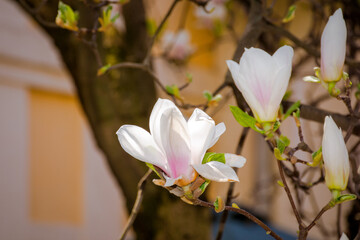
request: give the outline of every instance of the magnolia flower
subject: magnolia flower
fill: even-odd
[[[166,57],[171,60],[175,60],[182,61],[186,60],[187,57],[193,53],[195,49],[190,43],[190,35],[187,30],[182,30],[177,33],[169,32],[165,33],[162,39],[162,47],[164,50]]]
[[[132,125],[123,125],[117,132],[118,138],[123,149],[131,155],[141,161],[152,164],[162,170],[166,182],[164,186],[171,186],[175,184],[182,187],[191,183],[197,178],[198,174],[207,179],[220,182],[239,181],[235,171],[230,167],[241,167],[245,164],[246,158],[232,154],[225,154],[226,164],[214,160],[202,165],[202,161],[206,151],[216,143],[218,139],[225,131],[225,125],[221,123],[215,126],[214,122],[206,113],[199,109],[195,109],[188,121],[186,121],[179,109],[169,100],[163,99],[159,99],[152,110],[149,123],[150,133],[140,127]]]
[[[278,113],[280,103],[286,91],[291,73],[292,65],[293,49],[288,46],[283,46],[276,51],[272,56],[260,49],[256,48],[245,49],[245,51],[240,60],[239,64],[231,60],[227,60],[227,64],[236,85],[244,97],[251,109],[255,117],[258,122],[272,122],[276,120]]]
[[[338,9],[329,19],[323,31],[321,39],[321,66],[320,71],[322,81],[329,82],[336,81],[340,80],[342,76],[346,50],[346,41],[347,31],[344,19],[343,20],[342,10]]]
[[[341,131],[331,117],[327,116],[325,119],[324,130],[322,144],[322,153],[324,162],[325,174],[325,180],[327,185],[330,190],[334,190],[341,191],[346,189],[347,184],[349,176],[350,167],[349,162],[348,152]]]

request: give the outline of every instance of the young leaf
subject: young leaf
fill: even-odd
[[[180,93],[178,86],[174,84],[173,85],[169,86],[171,85],[166,85],[165,88],[167,92],[177,98],[177,99],[182,100],[182,96],[181,98]]]
[[[210,182],[211,181],[207,180],[198,188],[201,190],[201,194],[205,191]]]
[[[153,36],[155,33],[157,28],[156,23],[154,19],[147,19],[146,22],[146,28],[149,35],[149,36]]]
[[[107,30],[108,28],[112,26],[112,25],[119,16],[118,12],[114,17],[111,18],[112,8],[112,6],[110,5],[104,10],[103,11],[103,17],[98,19],[100,23],[101,27],[97,30],[101,32],[103,32]]]
[[[55,21],[56,24],[62,28],[64,28],[73,31],[78,31],[77,23],[79,17],[78,12],[74,12],[70,6],[60,1],[59,0],[58,8],[58,12]]]
[[[225,208],[225,204],[220,196],[218,196],[215,201],[214,204],[215,210],[217,213],[222,212]]]
[[[289,116],[291,116],[289,115],[293,113],[292,112],[296,111],[299,107],[301,105],[300,101],[298,101],[296,102],[290,106],[290,107],[286,112],[282,119],[283,120],[284,120]]]
[[[206,152],[202,161],[202,164],[209,163],[207,162],[215,161],[219,162],[224,163],[226,162],[225,158],[225,154],[224,153],[220,153],[208,152],[207,154]]]
[[[284,187],[284,183],[280,180],[278,180],[277,183],[279,186]]]
[[[239,108],[235,106],[230,106],[230,109],[234,117],[239,124],[244,127],[249,127],[258,132],[264,135],[265,131],[260,129],[256,126],[256,122],[255,118],[251,117],[251,116],[244,112]]]
[[[339,204],[344,202],[353,200],[357,199],[357,196],[353,194],[346,194],[339,196],[335,201],[336,204]]]
[[[203,93],[203,95],[207,100],[209,103],[211,101],[213,97],[212,93],[208,92],[210,91],[205,90]]]
[[[276,158],[276,159],[284,161],[282,160],[286,160],[283,156],[282,158],[282,154],[280,150],[278,150],[280,149],[276,147],[275,149],[274,147],[274,155]]]
[[[291,5],[288,10],[287,15],[286,14],[285,18],[282,19],[282,22],[285,23],[290,22],[295,16],[296,5]]]
[[[187,83],[192,83],[193,79],[193,77],[191,73],[186,73],[186,79]]]
[[[98,68],[97,75],[98,76],[100,76],[106,73],[107,71],[111,66],[111,64],[108,64],[104,66],[99,69]]]
[[[312,162],[307,164],[308,165],[312,167],[316,167],[317,166],[321,163],[322,157],[322,147],[320,147],[316,152],[312,153],[312,160],[313,160]]]

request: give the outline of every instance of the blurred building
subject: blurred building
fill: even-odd
[[[121,194],[108,170],[103,156],[95,144],[92,134],[74,93],[74,89],[70,77],[64,69],[56,51],[47,37],[27,15],[23,13],[15,3],[6,0],[0,2],[0,148],[0,239],[13,240],[32,239],[36,240],[47,239],[117,239],[125,219]]]

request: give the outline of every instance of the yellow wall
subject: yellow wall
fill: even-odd
[[[30,104],[29,108],[30,120],[30,144],[29,148],[30,154],[30,217],[34,220],[44,222],[59,222],[78,225],[83,223],[84,185],[83,178],[84,174],[83,151],[83,132],[80,112],[75,98],[66,95],[54,94],[32,90],[30,93]]]

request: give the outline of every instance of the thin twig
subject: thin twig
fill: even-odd
[[[146,57],[144,59],[143,64],[148,65],[149,65],[149,61],[151,53],[151,50],[154,43],[156,39],[164,25],[166,21],[167,21],[175,7],[180,0],[174,0],[170,7],[165,16],[162,20],[160,24],[156,30],[154,34],[149,43],[149,45],[147,51]]]
[[[160,80],[148,66],[141,63],[127,62],[123,62],[110,66],[112,67],[109,67],[108,71],[111,70],[121,68],[128,68],[139,69],[148,73],[153,79],[158,86],[166,93],[167,93],[165,86],[162,84]]]
[[[228,211],[226,210],[224,211],[223,211],[220,222],[218,232],[216,238],[216,240],[221,240],[224,231],[226,220],[227,222],[228,215]],[[249,128],[243,128],[242,134],[241,134],[237,148],[236,153],[237,154],[241,154],[245,141],[249,131]],[[225,205],[230,205],[231,201],[232,201],[234,188],[235,184],[234,182],[231,182],[229,186],[227,194],[226,203]]]
[[[240,214],[246,217],[250,220],[258,225],[264,229],[268,235],[271,235],[274,239],[281,240],[282,238],[273,231],[263,222],[250,213],[243,209],[229,206],[225,206],[225,210],[230,211],[232,211]],[[215,209],[214,205],[211,203],[203,201],[199,199],[198,199],[193,202],[194,205],[206,207],[210,208]]]
[[[314,219],[305,229],[307,230],[305,231],[310,231],[312,227],[316,225],[318,219],[328,210],[332,208],[332,206],[329,202],[328,204],[324,206]]]
[[[303,224],[300,216],[295,204],[290,190],[288,186],[285,178],[282,164],[280,160],[277,160],[277,163],[281,179],[284,185],[284,188],[289,200],[293,210],[295,216],[299,225],[300,226],[304,225]]]
[[[120,237],[120,240],[126,239],[125,238],[127,233],[130,229],[134,222],[138,213],[143,199],[144,189],[147,181],[152,171],[150,168],[140,180],[138,184],[138,190],[136,199],[130,215],[128,219],[127,223]]]

